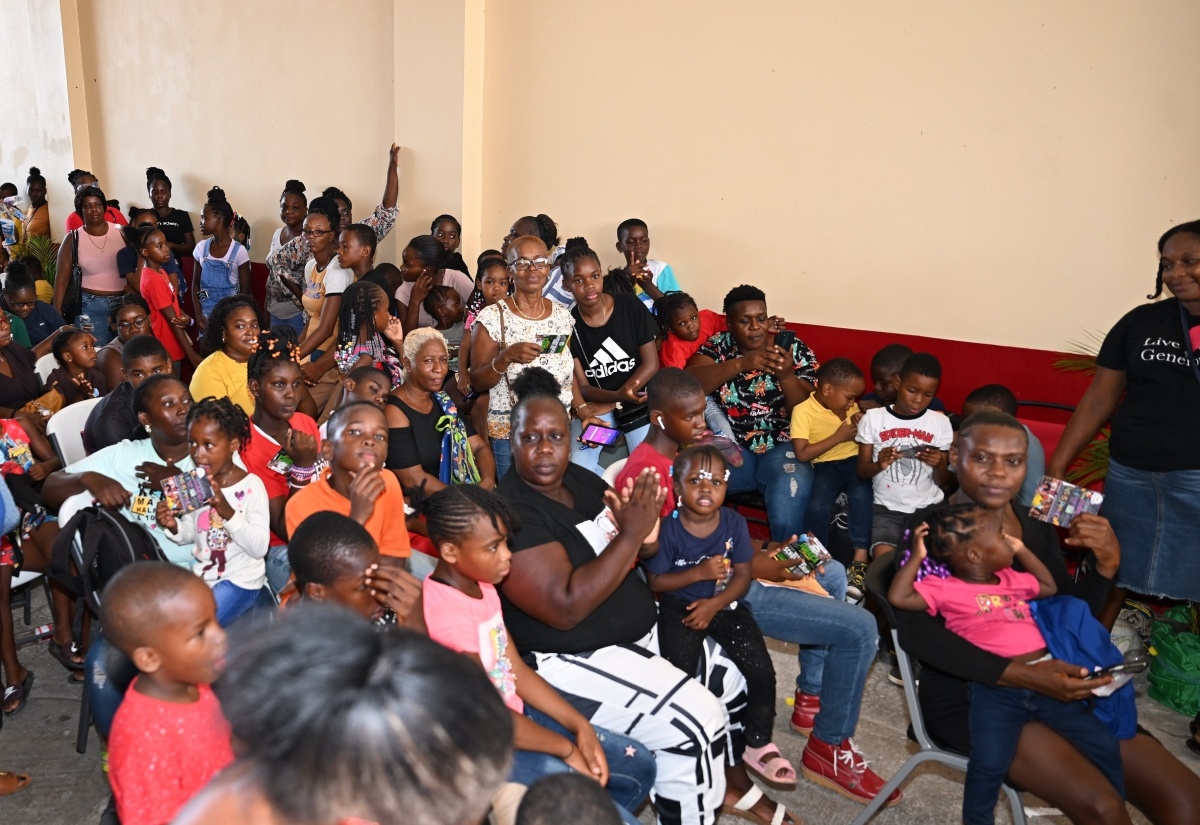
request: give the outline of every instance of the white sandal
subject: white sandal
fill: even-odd
[[[763,790],[755,784],[735,803],[732,810],[725,808],[724,812],[734,817],[742,820],[762,824],[763,820],[749,812],[759,801],[764,795]],[[781,825],[789,814],[783,803],[776,801],[774,813],[769,825]],[[792,816],[793,821],[800,825],[800,820]]]

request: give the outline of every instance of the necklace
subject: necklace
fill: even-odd
[[[94,240],[92,235],[85,230],[85,236],[87,236],[92,245],[98,250],[103,251],[107,243],[108,236],[108,232],[105,233],[103,242],[101,244],[97,244]]]
[[[511,298],[514,311],[527,320],[534,321],[542,320],[542,317],[545,312],[545,303],[546,299],[542,296],[539,296],[539,309],[537,313],[537,317],[530,317],[520,310],[519,305],[514,294]]]

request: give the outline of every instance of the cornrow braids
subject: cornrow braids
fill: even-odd
[[[196,420],[207,419],[216,423],[221,433],[231,440],[238,439],[241,447],[245,448],[249,443],[251,435],[250,421],[245,412],[228,397],[218,397],[209,396],[193,404],[188,413],[187,424],[189,429]]]
[[[378,285],[367,281],[357,281],[343,291],[339,312],[338,345],[357,343],[361,338],[368,342],[374,339],[378,331],[375,324],[375,312],[387,302],[387,295]]]
[[[294,329],[281,324],[276,327],[260,333],[258,347],[247,361],[247,380],[261,382],[268,371],[277,364],[287,362],[299,364],[299,350]]]
[[[459,543],[472,535],[475,522],[481,516],[489,519],[493,527],[506,536],[511,536],[515,529],[516,522],[504,499],[495,493],[473,484],[461,484],[448,486],[428,496],[422,486],[406,490],[409,504],[420,514],[424,516],[430,540],[436,545],[443,543]]]
[[[603,292],[610,294],[636,294],[635,283],[631,275],[624,268],[611,268],[605,275],[603,281]]]
[[[110,326],[115,326],[117,322],[117,315],[124,309],[130,306],[136,306],[142,308],[149,317],[150,310],[147,302],[139,295],[135,293],[122,293],[117,299],[111,302],[108,320]]]
[[[57,333],[52,343],[52,353],[57,363],[62,367],[66,367],[65,354],[66,350],[72,341],[78,337],[87,334],[82,329],[72,328],[66,328]]]
[[[691,307],[698,311],[698,306],[694,298],[685,292],[677,291],[672,291],[664,294],[654,302],[653,311],[655,318],[664,339],[669,332],[671,318],[676,312]]]
[[[950,560],[956,548],[971,540],[986,514],[985,509],[975,503],[960,504],[944,504],[934,507],[918,520],[913,522],[903,534],[900,547],[902,563],[907,563],[912,551],[913,528],[924,522],[929,528],[924,540],[927,554],[918,573],[918,580],[930,575],[945,579],[953,574]]]
[[[590,248],[586,239],[582,237],[576,237],[568,240],[563,253],[555,262],[561,267],[564,281],[574,276],[578,261],[585,259],[592,259],[599,268],[601,266],[597,253]]]

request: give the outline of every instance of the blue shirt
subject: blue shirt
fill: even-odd
[[[41,301],[37,301],[30,315],[23,320],[32,347],[40,343],[67,324],[59,312],[52,305]]]
[[[707,537],[699,538],[688,532],[679,518],[666,518],[661,521],[658,553],[643,562],[648,572],[659,575],[692,568],[713,556],[725,556],[733,565],[751,562],[754,553],[745,518],[731,509],[723,507],[720,511],[720,521],[716,529]],[[670,594],[687,602],[714,597],[715,579],[696,582]]]

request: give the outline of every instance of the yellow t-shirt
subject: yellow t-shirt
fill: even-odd
[[[248,390],[247,381],[247,365],[235,361],[223,352],[218,351],[204,359],[196,368],[189,388],[194,401],[198,401],[208,396],[223,397],[227,396],[249,416],[253,415],[255,403]]]
[[[819,403],[816,396],[818,390],[793,408],[790,429],[791,438],[803,438],[810,444],[821,441],[832,435],[843,422],[837,415]],[[858,445],[853,440],[839,444],[811,461],[817,463],[846,459],[858,455]],[[847,413],[846,421],[859,412],[858,404],[852,404]]]

